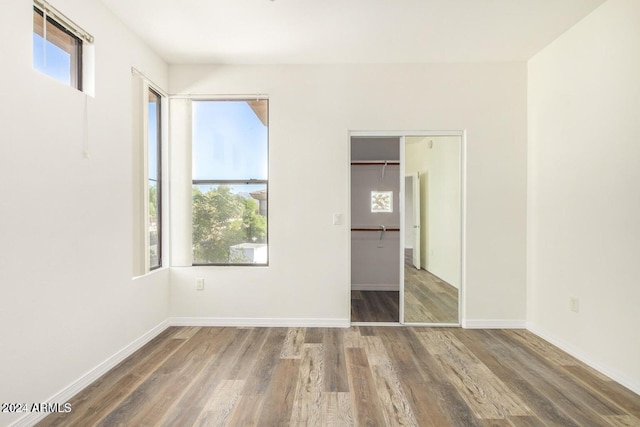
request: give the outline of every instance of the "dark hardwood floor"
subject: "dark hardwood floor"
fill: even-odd
[[[640,425],[640,397],[527,331],[517,330],[473,330],[367,326],[344,329],[171,327],[70,400],[73,412],[51,414],[39,426],[303,426],[544,426],[585,426]]]
[[[351,291],[351,322],[399,322],[399,291]]]

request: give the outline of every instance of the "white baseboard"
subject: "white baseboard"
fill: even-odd
[[[462,321],[461,326],[466,329],[526,329],[526,321],[513,319],[514,320],[506,319],[466,319]]]
[[[164,321],[122,349],[69,385],[45,401],[61,403],[67,402],[75,395],[150,341],[170,326],[228,326],[281,327],[336,327],[346,328],[350,327],[350,319],[300,318],[268,318],[262,319],[244,318],[181,317],[174,317]],[[25,427],[32,426],[46,417],[49,413],[37,413],[33,412],[26,415],[12,423],[8,427]]]
[[[527,329],[531,332],[559,348],[574,357],[596,370],[639,395],[640,395],[640,383],[625,374],[602,363],[595,361],[583,350],[530,323],[527,323]]]
[[[335,327],[346,328],[350,326],[350,319],[309,318],[228,318],[206,317],[174,317],[167,320],[168,324],[172,326],[208,326],[231,327],[237,326],[242,327]]]
[[[351,284],[351,290],[356,291],[399,291],[399,284]]]
[[[351,326],[350,319],[300,318],[223,318],[201,317],[173,317],[162,322],[66,387],[46,400],[46,402],[67,402],[76,394],[150,341],[170,326],[216,326],[289,327],[340,327],[345,328]],[[523,320],[473,319],[462,321],[462,327],[469,329],[527,329],[537,335],[636,393],[640,395],[640,385],[633,379],[622,373],[603,364],[594,361],[582,350]],[[30,413],[10,424],[10,427],[26,427],[34,425],[48,415],[47,413]]]
[[[150,341],[171,325],[165,320],[110,357],[90,371],[57,393],[44,401],[46,402],[63,403],[68,401],[75,395],[132,354]],[[33,412],[28,414],[12,423],[9,427],[25,427],[32,426],[47,416],[48,413]]]

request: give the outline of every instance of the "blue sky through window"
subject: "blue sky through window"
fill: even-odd
[[[39,35],[33,32],[33,64],[34,68],[58,80],[67,85],[71,85],[71,55],[49,41],[46,41],[46,51],[44,50],[45,44],[45,40]]]
[[[268,129],[260,120],[246,101],[193,101],[193,179],[199,180],[268,179]]]
[[[149,174],[148,178],[152,180],[157,180],[158,178],[157,173],[158,171],[156,166],[158,161],[158,153],[157,140],[158,136],[157,129],[158,131],[157,112],[157,102],[149,102],[148,105],[148,166]]]

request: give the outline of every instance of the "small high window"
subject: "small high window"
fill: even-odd
[[[33,67],[63,83],[79,90],[83,90],[83,46],[85,42],[91,43],[93,38],[78,27],[62,14],[46,3],[38,0],[34,2],[33,17]]]

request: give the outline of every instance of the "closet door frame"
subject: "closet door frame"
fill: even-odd
[[[400,207],[402,211],[400,217],[400,250],[398,256],[398,261],[400,265],[399,290],[399,322],[388,325],[427,326],[442,327],[460,327],[464,322],[466,307],[466,182],[466,131],[462,130],[432,131],[403,131],[348,131],[348,161],[350,166],[351,160],[351,137],[396,137],[400,139]],[[404,319],[404,251],[405,242],[404,231],[406,226],[404,213],[405,199],[405,137],[428,137],[455,136],[460,137],[460,169],[460,269],[460,283],[458,303],[458,323],[407,323]],[[350,280],[347,295],[348,307],[351,307],[351,287]],[[351,200],[351,183],[349,177],[348,188],[348,200]],[[351,224],[351,207],[348,203],[348,223]],[[351,260],[351,244],[349,239],[348,256]],[[351,278],[351,267],[349,262],[348,278]],[[357,324],[351,321],[352,326]]]

